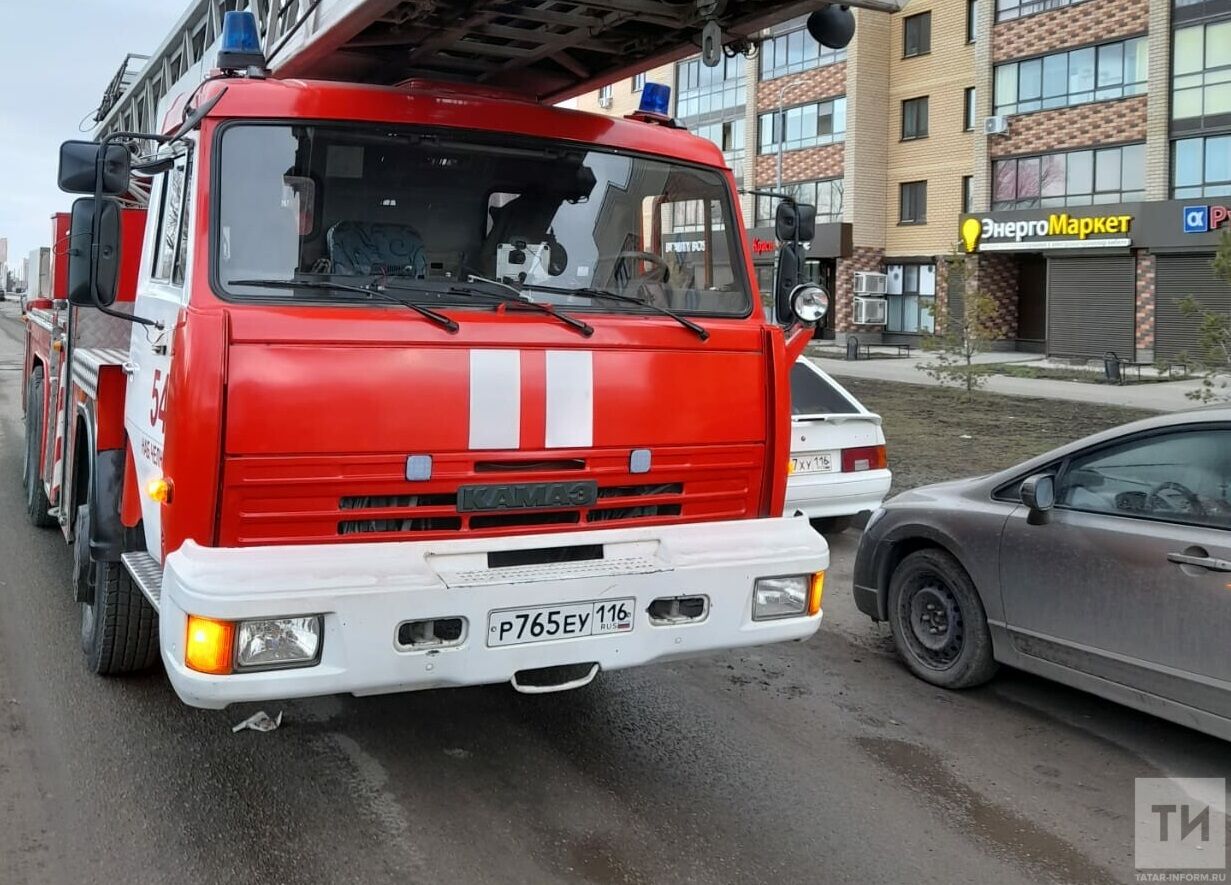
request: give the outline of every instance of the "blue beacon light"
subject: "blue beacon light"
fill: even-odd
[[[640,105],[637,114],[659,119],[666,120],[670,119],[670,111],[671,87],[663,84],[647,82],[643,85]]]
[[[253,67],[264,68],[266,61],[261,47],[257,22],[254,14],[249,11],[229,11],[225,13],[217,62],[219,68],[225,70],[241,70]]]

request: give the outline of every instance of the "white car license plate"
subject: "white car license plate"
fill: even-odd
[[[827,473],[835,472],[835,452],[822,452],[820,453],[808,453],[791,457],[791,474]]]
[[[502,646],[589,636],[605,635],[629,632],[633,629],[634,598],[618,599],[495,611],[489,613],[488,646]]]

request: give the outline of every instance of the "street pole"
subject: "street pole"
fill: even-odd
[[[785,93],[786,85],[781,85],[779,92],[779,102],[777,116],[778,127],[777,138],[777,164],[776,185],[775,189],[781,192],[783,183],[783,161],[786,125],[785,108]]]

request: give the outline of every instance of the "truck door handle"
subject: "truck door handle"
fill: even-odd
[[[1217,572],[1231,572],[1231,561],[1221,560],[1213,557],[1192,555],[1185,553],[1168,553],[1167,560],[1177,564],[1194,566]]]
[[[140,368],[139,365],[131,361],[125,361],[121,366],[123,373],[128,376],[131,377],[137,374]]]

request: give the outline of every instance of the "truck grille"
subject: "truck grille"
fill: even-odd
[[[344,540],[412,540],[559,531],[574,528],[742,518],[756,513],[760,490],[760,446],[727,446],[711,448],[655,451],[653,471],[635,476],[627,473],[628,452],[590,452],[578,459],[528,454],[498,462],[475,460],[473,455],[435,456],[431,480],[413,484],[404,479],[405,456],[295,457],[236,457],[226,461],[220,544],[224,546],[326,542]],[[585,507],[486,512],[458,512],[458,487],[496,481],[506,483],[577,480],[580,473],[598,483],[597,501]],[[407,493],[421,486],[422,493]]]

